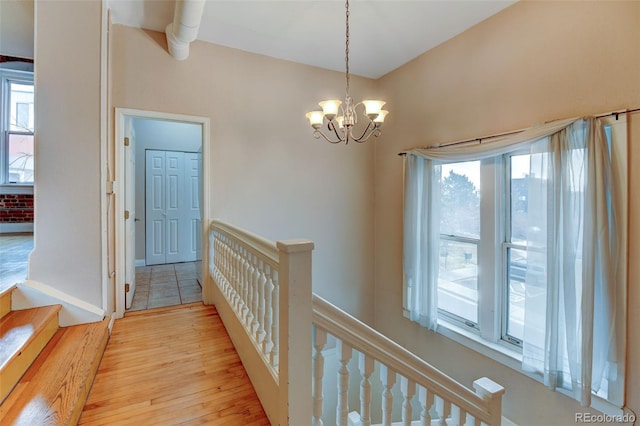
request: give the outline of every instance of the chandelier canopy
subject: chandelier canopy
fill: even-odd
[[[349,0],[346,0],[345,6],[346,10],[346,27],[345,60],[346,92],[345,101],[335,100],[327,100],[318,103],[323,110],[309,111],[306,116],[314,130],[314,136],[317,140],[321,137],[333,144],[352,141],[363,143],[372,136],[378,137],[381,133],[380,129],[388,112],[382,108],[386,102],[378,100],[367,100],[354,104],[349,92],[350,86],[349,53],[350,32],[349,23]],[[368,122],[362,133],[354,134],[354,127],[358,120],[356,110],[361,104],[364,108],[364,114]],[[329,136],[322,131],[325,120]]]

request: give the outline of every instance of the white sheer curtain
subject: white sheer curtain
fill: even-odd
[[[406,158],[404,195],[405,199],[404,218],[404,240],[403,261],[405,294],[404,301],[404,308],[410,319],[417,322],[431,330],[435,330],[437,325],[437,294],[439,235],[439,229],[440,167],[431,160],[418,156],[409,154]]]
[[[523,368],[542,373],[546,384],[552,389],[567,388],[582,405],[590,405],[591,391],[598,392],[614,341],[616,278],[615,273],[617,256],[615,206],[616,192],[611,183],[613,179],[610,158],[602,124],[596,119],[577,122],[543,140],[531,145],[531,174],[536,177],[529,179],[529,205],[542,207],[529,210],[527,244],[527,266],[523,354]],[[541,284],[536,270],[545,270],[546,282]]]
[[[537,207],[529,209],[527,244],[527,265],[523,355],[523,369],[543,374],[545,382],[552,390],[561,387],[571,390],[575,398],[584,405],[590,405],[591,391],[598,391],[614,343],[616,268],[617,251],[616,216],[617,195],[612,185],[613,180],[609,153],[602,124],[599,119],[557,121],[518,134],[475,145],[412,150],[406,154],[405,189],[404,268],[405,280],[405,308],[412,319],[434,330],[437,323],[437,290],[439,226],[439,172],[436,168],[438,163],[474,160],[497,156],[528,148],[530,154],[529,205]]]

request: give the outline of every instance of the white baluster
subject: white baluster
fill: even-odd
[[[359,356],[359,368],[361,376],[362,376],[360,394],[360,418],[361,426],[371,426],[371,386],[370,377],[374,370],[374,360],[371,356],[360,353]]]
[[[252,312],[252,319],[250,324],[251,328],[250,329],[253,336],[256,341],[258,341],[259,315],[259,306],[260,302],[259,298],[260,274],[260,269],[261,263],[257,257],[254,257],[253,264],[254,268],[252,280],[253,284],[253,290],[251,310]]]
[[[396,381],[396,373],[388,368],[386,365],[381,365],[380,372],[381,381],[384,388],[382,395],[382,424],[385,426],[391,426],[392,422],[392,414],[393,400],[392,389]]]
[[[265,311],[264,325],[265,337],[262,344],[263,352],[267,357],[267,359],[270,359],[270,353],[273,347],[272,336],[273,309],[272,304],[273,282],[271,272],[271,267],[267,264],[266,271],[266,275],[267,277],[265,285],[265,295],[264,299]]]
[[[273,320],[272,331],[273,347],[271,353],[271,365],[276,369],[279,365],[279,339],[280,341],[279,332],[279,288],[278,271],[274,271],[274,288],[272,296],[272,310]]]
[[[248,331],[249,330],[252,323],[253,315],[251,310],[253,303],[253,291],[254,283],[253,279],[254,275],[253,254],[249,253],[248,258],[247,283],[245,291],[245,303],[244,314],[243,319]]]
[[[227,262],[225,276],[236,297],[239,297],[238,290],[240,283],[238,280],[237,269],[237,263],[238,261],[236,252],[234,250],[233,244],[231,241],[227,241]]]
[[[449,416],[451,411],[451,403],[439,396],[436,396],[436,410],[439,416],[439,421],[438,426],[447,426],[446,420]]]
[[[260,261],[260,272],[258,280],[258,289],[259,293],[258,298],[258,318],[257,341],[260,346],[264,341],[266,333],[265,332],[265,302],[266,292],[265,288],[267,281],[265,274],[265,263],[262,261]]]
[[[465,410],[461,408],[458,408],[458,425],[461,426],[465,426],[467,421],[467,414]]]
[[[414,381],[410,380],[405,377],[401,376],[401,392],[403,397],[402,410],[402,419],[404,426],[411,426],[412,419],[413,413],[411,401],[415,394],[416,390],[416,384]]]
[[[238,257],[239,257],[237,265],[238,271],[238,280],[233,286],[233,305],[235,312],[242,315],[244,304],[243,289],[245,285],[246,273],[246,260],[244,257],[244,252],[242,248],[238,253]]]
[[[434,399],[433,393],[429,391],[423,387],[419,387],[419,400],[422,408],[421,413],[421,426],[431,426],[431,420],[432,422],[431,413],[431,408],[433,407]]]
[[[337,375],[338,397],[336,412],[336,420],[337,426],[347,426],[348,414],[348,396],[349,376],[349,372],[347,365],[352,356],[352,348],[346,343],[341,340],[337,340],[337,351],[340,364]]]
[[[312,425],[317,426],[323,426],[322,416],[323,406],[323,385],[322,381],[324,373],[324,358],[322,351],[327,341],[327,334],[325,330],[320,329],[315,324],[313,327],[313,339],[315,351],[313,357],[313,368],[314,372],[313,379],[313,418]]]

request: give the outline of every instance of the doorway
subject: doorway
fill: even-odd
[[[155,268],[160,272],[184,276],[187,270],[195,270],[197,277],[208,277],[208,262],[186,262],[201,259],[208,251],[208,238],[204,238],[207,231],[209,198],[208,184],[209,180],[209,122],[209,118],[116,108],[116,140],[124,143],[116,143],[116,165],[117,173],[115,189],[116,195],[116,258],[115,297],[116,317],[123,317],[126,308],[132,305],[136,289],[136,268],[142,284],[145,275]],[[164,185],[147,185],[147,154],[164,152],[165,164],[168,157],[173,165],[181,159],[183,166],[181,185],[176,175],[164,174]],[[165,202],[155,213],[160,215],[155,218],[148,213],[147,201],[155,195],[147,192],[156,190],[155,203]],[[175,207],[187,203],[191,208],[172,218],[165,201],[171,201]],[[151,259],[146,252],[155,245],[162,244],[165,255]],[[184,218],[188,232],[178,232],[178,221],[180,215]],[[203,296],[206,292],[206,280],[201,280]],[[189,197],[184,198],[189,181]],[[183,266],[176,266],[176,262],[185,262]],[[170,247],[165,246],[169,240]],[[198,179],[197,184],[192,181]],[[181,252],[188,252],[183,256]]]

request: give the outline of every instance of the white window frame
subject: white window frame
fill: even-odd
[[[542,383],[544,379],[538,374],[522,371],[522,344],[507,337],[508,291],[509,280],[506,260],[509,213],[510,204],[508,183],[509,169],[508,158],[519,153],[512,153],[481,161],[481,233],[478,251],[478,266],[479,270],[478,283],[478,327],[468,325],[450,315],[439,315],[437,332],[518,372]],[[624,202],[621,208],[624,216],[621,232],[625,249],[622,265],[627,265],[628,205],[628,166],[626,162],[628,146],[628,136],[624,140],[613,137],[611,141],[613,166],[621,170],[619,186],[624,194]],[[624,414],[625,374],[625,365],[620,365],[617,371],[617,379],[609,389],[607,398],[593,393],[591,407],[612,416]],[[627,303],[622,303],[617,312],[615,328],[619,336],[626,336]],[[627,126],[626,118],[622,115],[601,118],[609,126]],[[627,300],[627,270],[624,266],[624,286],[619,286],[617,296],[618,300]],[[626,343],[620,343],[623,339],[619,339],[618,353],[626,352]],[[570,391],[558,388],[558,392],[571,396]],[[484,220],[491,216],[494,220]],[[480,260],[480,252],[484,259]]]
[[[0,192],[4,194],[33,194],[33,189],[34,183],[13,183],[9,182],[9,169],[8,165],[9,147],[9,138],[10,134],[19,135],[34,135],[35,132],[26,132],[10,131],[10,83],[13,82],[34,85],[33,72],[22,71],[7,69],[0,69],[0,98],[2,114],[0,118]]]

